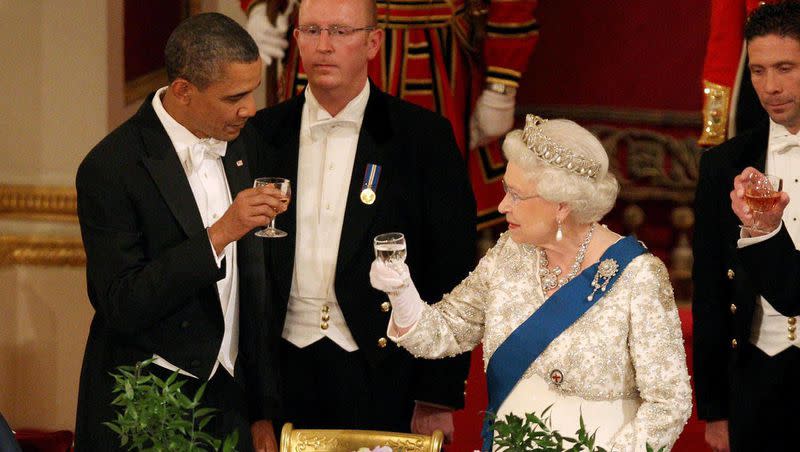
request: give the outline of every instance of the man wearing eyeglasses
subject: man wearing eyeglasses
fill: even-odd
[[[369,77],[379,88],[390,94],[436,112],[449,119],[462,155],[466,159],[477,203],[479,229],[490,227],[501,220],[496,208],[503,195],[500,182],[504,167],[497,168],[497,162],[503,161],[499,139],[513,127],[516,93],[539,36],[539,24],[534,15],[539,0],[437,0],[415,1],[377,1],[378,26],[384,29],[384,47],[380,56],[369,63]],[[306,70],[300,62],[297,42],[287,42],[288,30],[296,27],[299,0],[240,0],[242,8],[248,14],[247,29],[257,42],[264,61],[274,67],[267,67],[268,106],[274,104],[273,99],[285,100],[300,93],[307,84]]]
[[[385,94],[368,79],[368,63],[380,53],[385,31],[376,28],[376,4],[369,0],[303,0],[299,12],[299,24],[294,34],[309,81],[302,95],[258,113],[253,122],[264,136],[268,147],[253,157],[259,173],[289,178],[296,187],[297,199],[281,217],[281,227],[290,233],[287,239],[265,241],[268,265],[278,311],[274,316],[282,333],[282,392],[287,421],[306,428],[356,428],[427,433],[437,428],[452,436],[452,410],[461,407],[469,359],[468,355],[436,361],[417,360],[385,339],[391,307],[386,296],[369,285],[369,269],[373,258],[373,237],[384,232],[403,232],[407,241],[407,263],[425,299],[436,299],[463,279],[474,261],[475,204],[467,174],[448,121],[437,114]]]

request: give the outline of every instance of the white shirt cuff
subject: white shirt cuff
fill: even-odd
[[[737,247],[740,248],[760,243],[769,239],[775,236],[780,230],[784,222],[781,222],[775,229],[767,234],[761,236],[755,237],[746,237],[744,229],[740,229],[740,237],[737,242]]]

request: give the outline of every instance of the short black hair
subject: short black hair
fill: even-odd
[[[185,79],[202,89],[218,79],[221,68],[227,63],[250,63],[259,59],[259,51],[254,39],[236,22],[227,16],[217,13],[202,13],[190,17],[182,21],[171,34],[165,47],[165,63],[168,79],[170,83],[179,77]]]
[[[749,43],[755,38],[773,34],[783,37],[789,37],[800,42],[800,1],[796,0],[785,0],[775,4],[765,4],[755,9],[749,16],[745,24],[744,31],[745,39]]]

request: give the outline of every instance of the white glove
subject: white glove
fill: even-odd
[[[486,144],[506,133],[513,127],[514,119],[515,95],[509,94],[502,94],[486,89],[477,100],[473,114],[470,121],[470,150]]]
[[[421,298],[410,276],[409,269],[405,263],[390,267],[382,261],[376,259],[371,265],[370,274],[370,282],[373,287],[387,293],[393,308],[392,321],[399,328],[406,328],[412,326],[419,320],[422,310],[426,303]]]
[[[283,58],[285,54],[285,50],[288,46],[286,35],[288,28],[288,18],[294,8],[295,2],[290,1],[285,13],[279,15],[276,19],[276,24],[273,25],[267,18],[266,11],[267,6],[265,1],[257,4],[251,8],[246,25],[246,29],[253,38],[259,48],[259,52],[263,62],[267,65],[271,64],[275,60],[279,60]]]

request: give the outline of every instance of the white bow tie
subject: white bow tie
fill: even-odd
[[[197,171],[205,158],[212,159],[218,159],[225,156],[226,152],[227,142],[210,138],[200,140],[191,146],[189,147],[185,162],[187,169],[191,174]]]
[[[784,135],[770,138],[769,150],[781,154],[785,153],[796,147],[800,147],[800,135]]]
[[[358,124],[355,120],[348,119],[328,118],[311,124],[310,129],[311,136],[314,141],[317,141],[327,136],[330,131],[337,127],[351,127],[355,130],[357,130]]]

